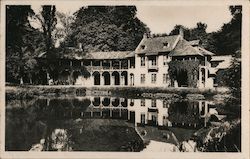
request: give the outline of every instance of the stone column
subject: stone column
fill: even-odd
[[[202,84],[202,72],[200,67],[199,69],[199,88],[201,88]]]
[[[115,85],[115,76],[112,76],[112,73],[110,74],[111,78],[110,76],[111,84],[110,82],[111,86]]]
[[[123,86],[124,84],[123,80],[124,81],[123,79],[125,78],[121,75],[121,72],[119,72],[120,80],[120,86]]]
[[[104,84],[104,77],[100,71],[100,86],[103,86]]]

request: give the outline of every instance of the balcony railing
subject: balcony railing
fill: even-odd
[[[128,69],[128,66],[121,66],[123,67],[115,66],[85,66],[89,69],[96,70],[115,70],[124,69]]]
[[[148,67],[149,70],[158,70],[158,66],[156,65],[149,64]]]

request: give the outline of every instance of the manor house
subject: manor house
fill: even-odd
[[[73,57],[64,57],[57,60],[60,70],[55,77],[52,78],[52,75],[46,75],[50,84],[60,84],[79,85],[87,87],[105,86],[108,87],[112,86],[153,87],[185,87],[208,88],[213,88],[215,83],[216,71],[216,66],[225,60],[220,60],[219,56],[213,56],[215,54],[201,47],[199,40],[190,41],[184,40],[182,28],[178,35],[159,37],[149,37],[145,34],[137,47],[134,51],[122,51],[100,52],[91,52],[81,55],[74,53],[74,49],[72,49]],[[39,56],[39,60],[46,58],[44,53]],[[78,52],[83,50],[79,44]],[[214,61],[217,64],[213,64]]]

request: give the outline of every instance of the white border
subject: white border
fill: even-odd
[[[1,67],[0,84],[0,92],[1,100],[0,98],[1,119],[0,136],[1,134],[0,142],[1,148],[0,158],[69,158],[122,158],[142,158],[146,159],[151,158],[171,158],[175,159],[179,158],[202,159],[222,158],[233,159],[245,159],[249,158],[249,119],[250,121],[249,112],[249,52],[250,54],[249,45],[249,27],[250,29],[249,20],[249,1],[221,0],[218,1],[204,0],[199,1],[195,0],[190,0],[186,1],[182,0],[171,0],[165,1],[161,0],[147,1],[142,0],[134,1],[125,0],[117,1],[97,1],[99,0],[91,1],[81,1],[77,0],[73,1],[68,0],[46,1],[33,0],[19,1],[2,0],[1,3],[1,40],[0,47],[1,45],[0,62]],[[119,152],[49,152],[32,152],[4,151],[5,139],[4,133],[5,131],[5,75],[5,5],[11,5],[24,4],[28,5],[33,4],[56,4],[59,3],[65,3],[65,6],[70,5],[146,5],[150,6],[153,5],[160,6],[164,5],[171,6],[191,6],[196,5],[200,6],[231,5],[243,5],[242,42],[242,152],[240,153],[176,153],[178,152],[170,153],[153,153]]]

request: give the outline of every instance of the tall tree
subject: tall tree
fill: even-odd
[[[45,42],[46,50],[48,56],[53,56],[52,51],[54,47],[54,42],[52,34],[56,26],[57,22],[56,13],[56,9],[55,5],[44,5],[43,4],[41,13],[37,15],[36,16],[40,22],[42,29]]]
[[[64,46],[77,46],[78,43],[82,43],[83,48],[85,52],[92,51],[105,51],[130,50],[134,50],[139,43],[142,38],[144,33],[149,31],[145,24],[142,23],[136,16],[136,11],[137,11],[135,6],[91,6],[87,7],[83,7],[75,13],[75,20],[72,25],[72,33],[68,35],[65,39]]]
[[[220,55],[231,54],[233,54],[237,56],[241,56],[240,55],[236,55],[239,51],[241,47],[241,35],[242,17],[242,7],[240,6],[230,6],[229,8],[231,12],[232,18],[230,22],[223,25],[221,29],[218,32],[214,33],[213,38],[215,39],[215,43],[214,44],[216,47],[216,53]]]
[[[56,35],[55,39],[57,40],[57,44],[61,44],[59,43],[64,41],[63,40],[67,37],[66,36],[71,34],[72,30],[71,31],[71,26],[74,20],[73,16],[68,13],[58,12],[57,10],[56,14],[58,21],[57,19],[59,26],[56,27],[55,32],[55,37]]]
[[[23,6],[9,5],[11,6],[6,6],[6,81],[9,82],[18,82],[22,85],[25,75],[32,73],[31,72],[31,68],[33,68],[36,62],[33,58],[35,36],[32,34],[36,31],[30,26],[29,21],[29,17],[33,16],[35,14],[34,13],[30,6],[27,5]]]

